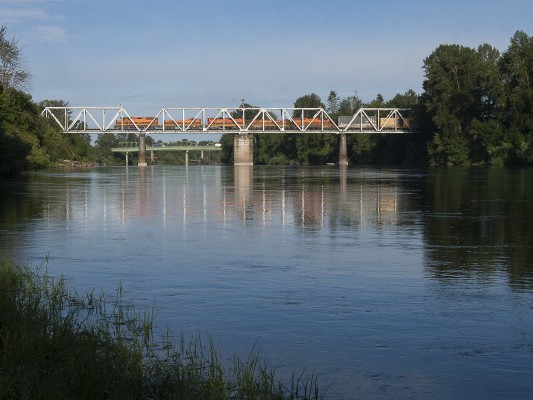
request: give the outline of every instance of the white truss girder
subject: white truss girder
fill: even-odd
[[[162,133],[216,133],[231,132],[245,134],[252,132],[279,132],[292,133],[321,132],[338,134],[364,132],[394,132],[401,133],[416,132],[409,117],[410,109],[400,108],[361,108],[351,118],[348,123],[337,124],[323,108],[211,108],[177,107],[162,108],[154,117],[144,117],[142,124],[136,116],[131,116],[123,106],[115,107],[68,107],[46,107],[41,114],[46,117],[52,117],[64,132],[83,133],[126,132],[143,132],[147,134]]]

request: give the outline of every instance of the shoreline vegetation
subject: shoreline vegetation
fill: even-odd
[[[210,337],[204,338],[199,334],[189,341],[182,337],[177,343],[168,332],[156,340],[154,333],[153,312],[142,312],[122,299],[122,287],[118,287],[114,300],[91,292],[83,295],[67,287],[63,278],[53,278],[46,272],[46,263],[36,268],[21,266],[8,261],[0,261],[0,398],[7,399],[228,399],[325,399],[327,388],[319,388],[317,375],[293,372],[290,377],[284,377],[262,360],[256,348],[252,349],[247,359],[242,360],[235,356],[228,362],[223,361],[220,353]]]

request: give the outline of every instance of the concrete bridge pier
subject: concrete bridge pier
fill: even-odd
[[[243,134],[236,134],[234,137],[234,165],[253,165],[253,142],[254,138],[252,133],[247,133]]]
[[[147,166],[146,155],[146,136],[145,132],[141,132],[139,135],[139,148],[138,165],[139,167],[143,167]]]
[[[339,136],[339,165],[343,166],[347,166],[348,164],[347,149],[346,134],[344,133],[340,133]]]

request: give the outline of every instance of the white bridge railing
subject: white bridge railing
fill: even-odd
[[[297,133],[311,132],[346,133],[368,132],[375,133],[400,133],[415,132],[410,115],[410,108],[361,108],[352,116],[339,117],[337,122],[322,108],[163,108],[156,114],[151,116],[131,116],[124,107],[46,107],[40,115],[53,118],[65,133],[142,132],[147,134],[162,133],[216,133],[233,132],[243,134],[254,132],[274,132]]]

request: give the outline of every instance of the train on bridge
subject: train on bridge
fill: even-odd
[[[279,120],[266,118],[257,118],[250,123],[242,118],[230,118],[226,117],[210,118],[206,118],[205,122],[200,118],[193,118],[181,120],[174,120],[172,119],[161,121],[156,117],[151,117],[127,117],[115,120],[115,129],[130,130],[142,129],[147,130],[199,130],[205,128],[211,130],[236,131],[244,129],[257,130],[279,130],[282,128],[285,130],[337,130],[342,124],[336,125],[329,119],[295,117],[292,119]],[[364,121],[355,121],[350,124],[350,128],[357,130],[372,130],[379,126],[379,130],[398,130],[409,128],[409,118],[383,117],[379,118],[375,117]]]

